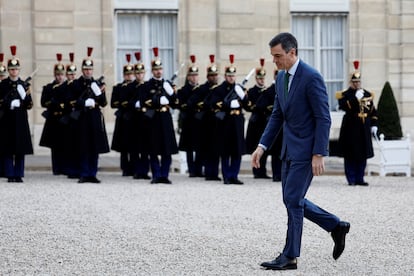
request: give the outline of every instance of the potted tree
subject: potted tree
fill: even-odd
[[[384,85],[378,104],[377,112],[378,120],[378,129],[379,137],[374,135],[375,140],[373,144],[374,150],[374,157],[368,161],[368,173],[377,172],[379,175],[384,176],[390,173],[395,174],[399,174],[403,173],[407,176],[411,176],[411,144],[409,135],[403,137],[398,108],[390,83],[387,81]]]

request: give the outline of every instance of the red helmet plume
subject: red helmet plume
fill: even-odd
[[[234,62],[234,54],[230,54],[229,56],[230,64],[233,64]]]
[[[357,60],[353,61],[353,63],[355,70],[358,70],[359,66],[359,62],[360,61]]]
[[[135,52],[134,54],[137,61],[138,63],[141,59],[141,52]]]

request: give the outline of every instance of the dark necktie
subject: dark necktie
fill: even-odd
[[[289,85],[289,81],[290,73],[288,72],[286,72],[285,77],[285,98],[287,98],[288,94]]]

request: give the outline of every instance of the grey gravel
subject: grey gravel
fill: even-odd
[[[309,199],[351,223],[351,228],[343,255],[336,262],[332,257],[333,242],[330,235],[312,223],[305,220],[302,245],[302,255],[298,260],[298,270],[282,272],[260,270],[259,264],[275,257],[283,248],[286,229],[286,212],[282,203],[280,183],[275,183],[268,180],[256,180],[248,175],[240,176],[246,185],[224,185],[220,182],[210,182],[177,174],[170,175],[174,185],[157,184],[152,186],[148,181],[122,177],[116,172],[102,172],[97,176],[102,180],[102,184],[79,184],[62,176],[53,176],[48,172],[28,171],[23,183],[7,183],[5,179],[0,179],[0,275],[282,275],[414,275],[412,259],[414,250],[414,203],[414,182],[412,178],[390,176],[386,177],[370,176],[365,178],[371,185],[367,187],[347,187],[343,174],[315,177],[308,194]]]

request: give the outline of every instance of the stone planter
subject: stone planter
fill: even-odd
[[[405,174],[405,176],[410,177],[411,175],[411,145],[410,136],[408,135],[400,140],[384,140],[384,136],[382,133],[379,140],[373,140],[374,154],[374,158],[368,159],[367,166],[367,171],[369,176],[373,173],[377,173],[381,176],[385,176],[388,174]]]

